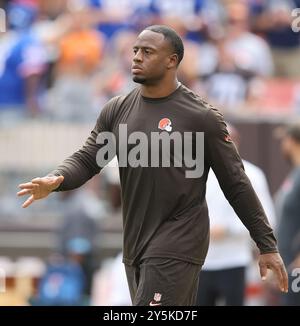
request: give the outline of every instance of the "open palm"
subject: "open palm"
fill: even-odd
[[[18,188],[23,189],[16,194],[19,196],[30,195],[30,197],[23,203],[22,207],[25,208],[32,204],[35,200],[41,199],[46,197],[54,190],[59,187],[59,185],[63,182],[64,178],[63,176],[45,176],[47,177],[37,178],[33,179],[31,182],[20,184]]]

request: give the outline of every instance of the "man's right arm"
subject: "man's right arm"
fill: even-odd
[[[64,180],[55,191],[63,191],[75,189],[81,186],[96,174],[98,174],[103,166],[99,166],[96,159],[98,151],[104,145],[97,143],[97,138],[100,133],[111,131],[111,127],[113,116],[113,112],[115,112],[116,106],[119,102],[119,96],[111,100],[106,104],[98,118],[95,126],[82,148],[77,151],[69,157],[56,169],[50,173],[50,175],[63,176]]]
[[[101,129],[101,122],[99,118],[96,124],[90,135],[87,139],[83,147],[64,160],[62,164],[58,166],[55,170],[51,172],[48,176],[54,175],[55,176],[63,176],[64,180],[57,189],[53,191],[60,191],[71,190],[79,187],[91,178],[101,170],[96,161],[96,154],[100,147],[100,145],[96,143],[97,136]]]
[[[60,166],[45,177],[41,178],[35,178],[30,182],[18,185],[22,190],[18,192],[18,196],[31,195],[23,205],[24,209],[36,200],[47,197],[52,191],[60,191],[71,190],[79,187],[82,185],[96,174],[100,172],[101,168],[97,163],[96,157],[99,150],[103,145],[96,142],[100,133],[110,131],[113,118],[113,114],[119,102],[117,97],[107,103],[101,112],[96,124],[90,135],[81,149],[77,151],[63,162]]]

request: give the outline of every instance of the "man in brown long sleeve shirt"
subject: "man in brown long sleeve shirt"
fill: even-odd
[[[171,29],[165,26],[150,26],[139,35],[133,49],[134,55],[132,68],[133,80],[141,85],[125,96],[118,96],[109,101],[102,110],[95,127],[83,147],[66,160],[54,171],[46,177],[34,179],[28,183],[20,185],[19,195],[31,194],[29,198],[22,206],[27,207],[35,200],[45,197],[53,191],[71,190],[80,186],[100,171],[106,161],[113,157],[106,150],[115,149],[119,162],[122,193],[124,238],[123,249],[125,266],[133,305],[194,305],[198,275],[206,255],[209,241],[209,223],[207,207],[205,199],[205,186],[209,169],[213,169],[226,197],[250,233],[261,253],[259,265],[263,280],[269,267],[275,272],[281,291],[287,291],[287,278],[285,269],[277,249],[276,241],[262,207],[246,175],[240,158],[226,128],[222,115],[198,96],[177,81],[177,68],[183,56],[183,44],[178,35]],[[116,142],[115,146],[108,146],[100,137],[110,132]],[[172,137],[168,147],[164,145],[154,147],[157,137]],[[166,167],[161,160],[167,149],[169,149],[170,166]],[[187,147],[191,148],[192,154],[186,159]],[[195,163],[195,170],[191,169],[191,162]]]

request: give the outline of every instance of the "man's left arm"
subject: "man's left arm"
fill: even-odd
[[[263,281],[266,277],[267,269],[273,270],[277,277],[280,289],[286,293],[288,286],[287,276],[284,265],[278,251],[276,240],[272,229],[269,223],[262,206],[244,170],[243,164],[234,144],[231,139],[222,115],[218,110],[211,108],[208,112],[206,117],[205,146],[205,159],[208,165],[213,169],[222,190],[225,196],[243,223],[249,231],[252,238],[255,242],[260,251],[260,257],[259,261],[260,271]]]

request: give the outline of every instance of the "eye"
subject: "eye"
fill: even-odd
[[[133,50],[134,55],[135,54],[139,51],[135,48]]]
[[[146,49],[144,50],[145,54],[150,54],[152,52],[148,49]]]

